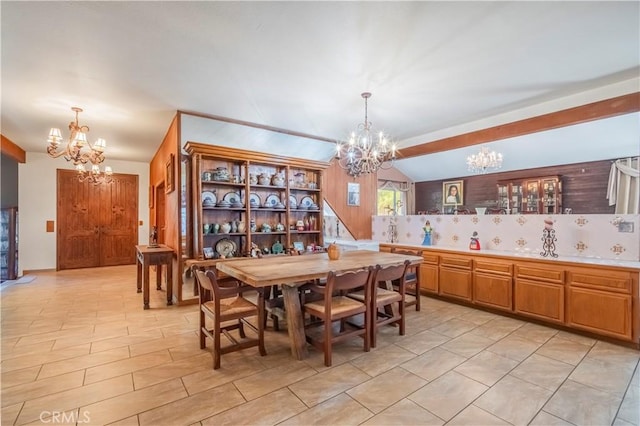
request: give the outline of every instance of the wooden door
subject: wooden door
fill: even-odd
[[[138,177],[134,175],[114,174],[112,183],[95,185],[89,182],[79,182],[75,170],[58,170],[57,189],[57,270],[128,264],[135,263],[135,246],[138,240]]]
[[[135,252],[134,248],[138,240],[137,230],[138,206],[138,177],[134,175],[127,175],[119,174],[113,176],[113,183],[98,185],[101,191],[100,228],[100,266],[109,266],[135,263]]]

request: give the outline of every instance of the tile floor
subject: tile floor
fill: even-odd
[[[142,310],[142,295],[135,292],[135,266],[38,273],[32,283],[11,285],[1,290],[1,425],[45,424],[190,425],[258,424],[475,425],[640,425],[640,379],[638,369],[639,351],[425,297],[422,312],[408,311],[407,336],[398,336],[395,328],[383,327],[377,348],[365,354],[359,339],[336,346],[331,369],[324,367],[322,354],[313,349],[305,362],[291,359],[286,332],[266,331],[267,357],[259,357],[256,347],[222,356],[222,369],[213,371],[211,353],[199,349],[197,334],[197,305],[165,307],[164,293],[151,289],[151,310]]]

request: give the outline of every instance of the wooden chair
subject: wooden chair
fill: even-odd
[[[256,305],[242,296],[243,291],[255,290],[251,286],[243,285],[238,281],[225,280],[219,282],[213,270],[204,271],[196,269],[195,274],[199,287],[199,322],[200,328],[199,333],[201,350],[206,348],[206,337],[213,339],[213,369],[220,369],[222,354],[257,346],[261,356],[267,355],[264,344],[264,300],[262,291],[258,290],[258,301]],[[257,333],[257,338],[247,338],[244,329],[245,325]],[[233,344],[221,348],[221,337],[223,333]],[[257,327],[246,320],[250,317],[257,317]],[[237,340],[229,331],[238,330],[241,340]],[[208,328],[206,322],[207,317],[213,322],[212,328]],[[232,324],[222,325],[223,322],[233,322]]]
[[[380,326],[387,324],[397,324],[399,328],[399,335],[405,335],[405,280],[407,271],[411,263],[407,260],[403,265],[393,266],[382,268],[377,264],[372,278],[371,311],[371,347],[375,349],[377,340],[377,331]],[[363,290],[347,295],[350,297],[364,302],[365,295]],[[388,289],[389,287],[388,283],[393,283],[397,286],[398,291]]]
[[[415,305],[415,310],[419,312],[421,308],[420,299],[420,269],[419,265],[412,265],[408,268],[405,279],[405,307]],[[417,256],[422,257],[423,250],[417,249],[402,249],[393,247],[390,252],[394,253]],[[411,296],[408,299],[406,296],[407,295]]]
[[[506,214],[506,209],[504,208],[487,208],[486,213],[487,214]]]
[[[372,266],[365,270],[347,272],[340,274],[330,272],[327,277],[327,281],[325,285],[312,284],[307,287],[313,292],[324,296],[321,300],[308,302],[303,305],[303,315],[307,314],[316,319],[305,326],[306,341],[324,352],[324,365],[330,367],[332,363],[332,347],[334,343],[356,336],[362,336],[364,340],[364,351],[368,352],[370,348],[370,314],[373,268]],[[354,291],[364,287],[364,301],[359,301],[346,296],[350,290]],[[346,322],[349,318],[363,313],[365,326],[361,327]],[[325,327],[319,338],[313,335],[313,328]],[[340,329],[335,335],[333,323],[339,321]]]
[[[440,210],[438,209],[432,209],[427,211],[427,214],[432,215],[436,215],[440,214]]]

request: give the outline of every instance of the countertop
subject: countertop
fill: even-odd
[[[416,244],[379,242],[379,245],[417,248],[428,251],[444,251],[452,253],[458,253],[487,256],[506,257],[517,259],[529,259],[539,261],[545,261],[557,263],[565,263],[606,266],[617,267],[634,270],[640,273],[640,262],[636,261],[624,261],[613,259],[607,259],[595,257],[565,256],[559,256],[555,258],[549,257],[544,257],[537,253],[530,250],[523,250],[518,252],[510,251],[504,251],[485,249],[479,250],[461,249],[452,247],[438,246],[425,246]]]

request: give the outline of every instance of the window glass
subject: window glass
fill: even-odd
[[[406,206],[405,197],[405,192],[386,188],[388,189],[378,189],[377,206],[377,215],[388,215],[391,209],[395,209],[396,215],[405,215],[405,204]]]

